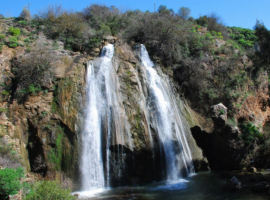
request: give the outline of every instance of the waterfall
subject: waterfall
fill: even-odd
[[[84,127],[82,137],[82,157],[81,161],[82,183],[82,188],[84,191],[89,190],[107,187],[110,187],[110,173],[114,170],[109,167],[115,165],[115,163],[122,163],[123,165],[122,155],[124,155],[123,150],[124,145],[132,149],[132,142],[129,124],[127,120],[121,104],[122,101],[119,92],[119,81],[112,60],[114,52],[114,45],[109,44],[103,48],[100,58],[96,58],[94,62],[89,62],[87,70],[87,100],[85,112]],[[112,158],[111,153],[112,150],[118,154],[117,158]],[[117,171],[120,180],[121,170]]]
[[[136,165],[136,154],[133,154],[134,142],[128,117],[123,102],[127,100],[121,93],[121,85],[118,79],[117,59],[113,59],[114,47],[111,43],[103,48],[100,57],[89,63],[87,68],[86,103],[84,123],[82,138],[82,152],[81,163],[82,191],[92,191],[101,189],[106,187],[110,187],[110,182],[120,182],[126,178],[125,176],[133,170],[137,169],[137,166],[133,166],[131,159]],[[176,180],[186,175],[194,173],[191,154],[185,132],[183,120],[167,77],[163,74],[159,75],[155,69],[153,63],[150,59],[148,53],[143,45],[141,45],[141,57],[144,81],[144,85],[148,94],[146,98],[142,95],[138,95],[140,103],[140,109],[143,109],[146,117],[144,122],[149,131],[149,143],[153,153],[160,151],[160,155],[165,157],[162,161],[166,163],[164,171],[167,176],[167,180]],[[158,145],[153,144],[153,138],[157,138]],[[139,86],[138,91],[142,92],[142,86]],[[129,158],[129,166],[125,163]],[[159,147],[156,152],[155,147]],[[152,127],[154,130],[151,134]],[[153,155],[153,159],[157,158]]]
[[[82,141],[83,145],[82,150],[82,161],[81,165],[82,179],[82,189],[85,190],[93,189],[97,188],[101,188],[105,186],[105,180],[103,164],[102,153],[102,124],[105,116],[110,114],[106,112],[108,109],[108,105],[111,101],[110,88],[107,88],[109,84],[107,83],[110,69],[111,61],[114,51],[113,45],[108,45],[103,48],[101,55],[98,72],[96,74],[95,71],[93,62],[89,62],[87,70],[87,100],[85,114],[86,112]],[[108,126],[108,134],[107,138],[110,139],[110,126]],[[110,124],[110,115],[107,120]]]
[[[163,150],[164,152],[166,164],[166,168],[167,180],[176,180],[183,176],[188,175],[194,173],[194,169],[191,154],[186,136],[184,127],[182,121],[182,116],[178,108],[169,83],[166,76],[162,75],[160,76],[154,68],[154,64],[150,59],[147,51],[144,45],[141,45],[141,56],[142,65],[146,70],[146,77],[148,85],[149,94],[148,101],[149,111],[151,114],[151,123],[155,128],[159,138],[160,147],[161,155]]]

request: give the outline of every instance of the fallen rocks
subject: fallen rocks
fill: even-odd
[[[241,189],[242,187],[241,183],[235,176],[233,177],[229,180],[223,185],[223,189],[230,190],[230,191],[235,190]]]

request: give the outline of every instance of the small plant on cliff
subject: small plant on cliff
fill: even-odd
[[[16,37],[9,37],[9,39],[8,46],[12,48],[14,48],[18,46],[18,41]]]
[[[33,187],[31,192],[27,195],[25,199],[28,200],[35,200],[39,199],[46,200],[75,200],[75,197],[70,194],[71,192],[70,190],[64,189],[60,186],[62,185],[55,181],[43,181],[41,182],[37,182]]]
[[[13,35],[13,36],[17,36],[21,34],[19,33],[21,33],[19,28],[10,27],[9,29],[9,33]]]
[[[245,144],[249,145],[255,142],[260,142],[263,137],[262,133],[259,130],[252,122],[248,122],[241,125],[240,126],[242,133],[240,136],[241,138],[245,143]]]
[[[62,155],[63,151],[63,146],[62,142],[63,136],[64,131],[63,128],[59,127],[57,127],[56,132],[57,136],[56,137],[55,144],[55,148],[52,148],[49,153],[49,160],[54,166],[56,170],[61,170]]]
[[[24,170],[25,169],[21,168],[16,169],[18,170],[7,168],[0,170],[0,195],[1,199],[8,199],[9,194],[10,195],[14,195],[15,194],[21,189],[22,185],[20,181],[20,180],[24,175]]]

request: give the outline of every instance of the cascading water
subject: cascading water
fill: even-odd
[[[104,79],[106,80],[103,68],[108,68],[111,62],[113,54],[113,46],[111,45],[104,48],[101,57],[102,57],[99,71],[96,75],[94,67],[93,62],[89,62],[87,70],[87,102],[85,122],[83,136],[82,140],[83,144],[82,159],[81,172],[82,170],[82,189],[85,190],[93,189],[97,188],[101,188],[105,186],[105,182],[103,166],[102,153],[102,118],[106,109],[104,106],[105,102],[104,101],[102,87]]]
[[[120,145],[125,145],[132,149],[132,143],[129,124],[126,119],[125,114],[119,102],[122,102],[121,98],[118,94],[119,86],[119,82],[113,65],[112,64],[112,60],[114,52],[114,45],[109,44],[103,48],[100,58],[96,59],[94,62],[90,62],[87,70],[87,104],[85,112],[86,112],[84,122],[84,129],[82,139],[82,158],[81,162],[82,182],[82,190],[86,191],[110,186],[110,173],[112,169],[110,170],[111,162],[118,163],[122,162],[122,160],[116,160],[111,158],[112,145],[118,149],[114,150],[119,154],[123,154],[123,149],[121,149]],[[120,169],[118,172],[120,177]],[[116,157],[121,159],[121,156]]]
[[[143,67],[146,69],[146,78],[147,80],[149,93],[148,102],[151,115],[151,122],[155,128],[159,138],[160,146],[161,147],[160,151],[164,151],[165,158],[166,162],[166,168],[167,180],[176,180],[185,175],[188,175],[194,173],[194,169],[191,154],[187,140],[185,134],[183,124],[181,118],[182,117],[178,110],[175,99],[172,92],[167,80],[166,81],[166,77],[162,78],[153,67],[154,65],[150,59],[147,51],[144,45],[141,45],[141,59]]]

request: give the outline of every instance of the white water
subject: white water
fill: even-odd
[[[106,72],[111,65],[111,60],[113,56],[114,50],[113,45],[108,45],[103,49],[100,61],[99,68],[97,73],[95,73],[94,64],[90,61],[87,70],[87,102],[85,122],[83,136],[82,140],[83,144],[82,159],[81,167],[82,175],[82,189],[87,190],[101,188],[105,187],[105,180],[102,157],[102,121],[107,111],[107,106],[111,101],[110,88],[105,88],[104,92],[104,83],[106,86],[106,81],[108,81],[109,72]],[[110,139],[110,135],[108,135],[108,140]],[[108,98],[104,98],[104,94]],[[109,157],[108,153],[105,154]],[[110,130],[107,131],[110,133]]]
[[[181,117],[182,117],[178,110],[175,98],[168,83],[165,76],[163,77],[159,76],[156,70],[153,68],[154,66],[153,62],[151,61],[147,51],[144,45],[141,45],[141,56],[142,64],[146,69],[147,75],[147,79],[149,90],[149,107],[152,119],[151,120],[156,129],[159,137],[160,145],[164,151],[166,163],[166,168],[167,180],[177,180],[185,174],[189,175],[194,173],[194,169],[191,154],[188,143],[186,138],[184,129]]]
[[[122,163],[121,166],[126,166],[123,159],[123,145],[133,150],[133,142],[131,137],[130,128],[122,103],[121,95],[119,91],[120,86],[116,71],[112,62],[114,51],[114,46],[110,44],[103,48],[101,56],[93,62],[89,62],[87,72],[87,104],[86,104],[84,124],[82,139],[82,157],[81,161],[82,183],[82,191],[87,191],[84,195],[95,193],[101,191],[110,186],[110,173],[115,170],[109,166],[116,166]],[[192,160],[190,151],[181,119],[182,117],[178,110],[177,104],[166,76],[159,76],[144,46],[142,44],[141,49],[141,57],[144,70],[147,74],[146,78],[149,92],[149,96],[147,100],[150,109],[145,113],[150,114],[149,123],[147,118],[147,126],[150,127],[150,120],[158,135],[161,148],[161,152],[164,150],[166,165],[167,180],[179,180],[184,174],[188,175],[194,173]],[[122,180],[120,167],[117,171],[117,179]],[[112,157],[111,147],[116,148]],[[149,135],[152,148],[152,137]],[[115,159],[115,154],[118,154],[117,159]]]
[[[82,182],[82,191],[98,191],[103,188],[110,186],[110,172],[112,171],[109,166],[123,162],[118,154],[123,154],[122,144],[132,149],[132,141],[130,132],[130,128],[120,102],[122,102],[121,98],[118,94],[119,86],[119,82],[112,61],[114,51],[114,47],[111,43],[103,48],[103,49],[100,57],[93,62],[89,62],[87,73],[87,102],[85,111],[86,115],[84,121],[84,129],[82,139],[82,158],[81,162]],[[111,146],[114,145],[119,159],[111,158]],[[121,175],[121,170],[118,170],[119,180]]]

